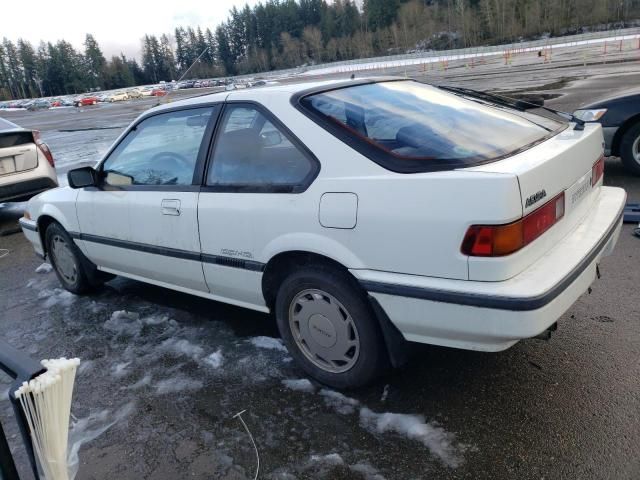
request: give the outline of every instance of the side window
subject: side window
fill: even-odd
[[[120,143],[103,164],[102,168],[106,184],[119,186],[134,185],[191,185],[201,143],[214,107],[208,107],[170,112],[149,117],[137,125]]]
[[[316,168],[315,162],[290,140],[289,135],[275,125],[259,110],[252,106],[231,105],[226,108],[216,142],[207,177],[207,186],[227,186],[253,188],[260,190],[267,190],[271,187],[296,186],[303,184]]]

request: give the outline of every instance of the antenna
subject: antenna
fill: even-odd
[[[176,82],[176,84],[177,84],[182,81],[182,80],[193,67],[207,51],[211,47],[205,47],[205,48],[196,59],[182,75]],[[168,94],[163,97],[159,97],[156,106],[158,106],[161,104],[160,101],[162,98],[166,99],[164,103],[168,103],[166,101],[173,91],[172,89]]]

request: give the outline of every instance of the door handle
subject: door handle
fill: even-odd
[[[161,203],[161,209],[163,215],[167,215],[180,216],[180,200],[174,199],[163,199]]]

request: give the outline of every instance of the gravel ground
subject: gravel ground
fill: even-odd
[[[640,284],[640,239],[631,235],[632,225],[625,225],[615,252],[601,263],[603,277],[560,319],[559,328],[549,342],[527,340],[502,353],[489,354],[417,345],[412,346],[412,362],[368,388],[342,395],[304,379],[280,343],[272,317],[120,278],[110,282],[100,293],[78,298],[60,290],[55,275],[42,265],[21,233],[0,237],[0,248],[9,251],[0,261],[0,337],[36,358],[79,356],[83,361],[75,392],[73,440],[81,442],[79,479],[253,478],[256,459],[251,441],[235,414],[241,411],[256,442],[261,461],[260,479],[422,479],[426,478],[557,479],[640,479],[640,338],[638,329],[640,302],[633,296]],[[634,61],[570,67],[572,60],[556,53],[554,66],[496,62],[480,67],[423,74],[419,66],[406,74],[435,82],[442,78],[477,88],[547,92],[554,98],[548,104],[570,110],[602,93],[610,93],[639,84],[640,64]],[[156,100],[52,111],[6,113],[7,118],[24,126],[40,128],[57,158],[61,180],[71,166],[94,163],[129,122]],[[618,159],[607,159],[605,184],[626,187],[630,200],[640,202],[640,179],[625,174]],[[0,414],[25,477],[29,479],[5,395],[9,383],[0,383]],[[22,204],[0,206],[0,232],[14,229]]]

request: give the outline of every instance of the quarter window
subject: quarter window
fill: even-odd
[[[253,106],[228,105],[225,111],[207,177],[207,186],[243,187],[249,190],[267,190],[271,188],[301,186],[316,170],[315,162],[293,143],[289,134],[277,126],[259,109]]]
[[[106,184],[119,186],[136,185],[191,185],[199,151],[206,128],[214,108],[209,107],[169,112],[149,117],[138,124],[118,145],[104,163],[102,168]]]

